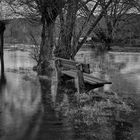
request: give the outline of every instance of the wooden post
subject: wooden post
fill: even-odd
[[[61,77],[61,71],[60,64],[60,60],[56,59],[58,60],[55,60],[56,75],[57,81],[59,81]]]
[[[90,74],[90,65],[88,64],[81,64],[82,66],[81,65],[82,70],[81,68],[82,72],[84,72]]]
[[[85,92],[85,88],[84,79],[82,71],[82,66],[83,65],[79,64],[75,67],[77,67],[77,74],[76,83],[78,94],[84,93]]]

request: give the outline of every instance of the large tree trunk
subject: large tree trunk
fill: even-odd
[[[49,70],[51,69],[50,61],[51,61],[53,52],[54,40],[53,36],[54,28],[55,24],[53,22],[48,25],[46,21],[45,22],[45,18],[42,23],[42,39],[40,48],[39,65],[38,73],[42,75],[47,75],[49,74]]]
[[[106,34],[107,38],[106,36],[107,39],[105,43],[105,46],[107,50],[110,50],[111,48],[111,44],[113,40],[113,24],[109,18],[111,18],[107,16],[109,15],[105,14],[105,16],[107,27],[107,36]]]
[[[55,26],[55,21],[61,10],[65,3],[63,0],[46,0],[42,0],[41,3],[41,7],[39,7],[40,12],[42,16],[41,20],[42,24],[42,34],[41,38],[42,38],[40,49],[39,61],[38,68],[38,74],[44,75],[48,75],[51,68],[50,61],[52,58],[52,53],[54,44],[53,35],[54,30]],[[40,4],[39,2],[38,4]]]
[[[99,15],[94,22],[93,22],[88,30],[85,35],[83,39],[81,40],[83,41],[78,42],[76,46],[74,47],[76,47],[75,50],[75,52],[74,50],[72,56],[75,56],[76,54],[82,46],[86,41],[89,36],[93,31],[104,15],[105,12],[109,6],[112,2],[114,0],[109,0],[105,6],[104,9],[102,9],[101,13]]]
[[[4,72],[4,50],[3,52],[4,46],[4,35],[5,27],[5,23],[1,22],[0,23],[0,53],[1,67],[1,79],[4,80],[5,79]]]
[[[72,58],[73,60],[72,55],[73,47],[72,49],[73,44],[72,46],[73,35],[75,27],[76,16],[78,7],[78,0],[77,1],[73,0],[69,0],[68,3],[68,7],[66,17],[64,17],[65,15],[64,13],[63,15],[63,11],[60,15],[60,25],[61,25],[60,29],[60,33],[58,43],[58,45],[55,51],[55,56],[63,58],[68,59]]]

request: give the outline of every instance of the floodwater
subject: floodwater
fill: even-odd
[[[132,99],[133,102],[135,107],[135,113],[127,119],[133,124],[133,139],[135,140],[139,140],[140,138],[140,90],[140,53],[122,52],[112,52],[104,53],[96,52],[95,54],[94,50],[90,49],[83,49],[77,53],[76,59],[77,61],[82,62],[89,63],[90,65],[92,74],[100,78],[103,78],[112,82],[112,85],[105,85],[103,90],[109,90],[114,91],[124,98],[128,98]]]
[[[39,79],[36,74],[36,73],[32,71],[32,67],[36,64],[29,56],[29,52],[17,51],[5,51],[5,69],[6,83],[0,86],[0,140],[25,140],[66,140],[85,140],[85,138],[77,137],[74,130],[72,126],[66,119],[61,117],[54,108],[55,108],[56,104],[60,104],[69,100],[71,104],[72,96],[68,97],[63,93],[66,91],[61,88],[57,89],[58,85],[55,77],[51,77],[44,81]],[[92,75],[109,80],[114,84],[110,85],[106,85],[103,90],[112,90],[116,92],[123,97],[130,97],[134,100],[136,108],[135,115],[131,116],[127,119],[132,122],[133,126],[133,140],[139,140],[140,136],[140,96],[140,53],[122,53],[112,52],[101,54],[97,54],[91,49],[82,49],[77,55],[75,59],[81,62],[90,63],[90,66]]]

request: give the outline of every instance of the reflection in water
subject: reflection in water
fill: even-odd
[[[40,102],[40,90],[39,85],[36,79],[28,80],[26,77],[26,80],[21,77],[25,75],[21,75],[16,73],[7,72],[10,67],[11,71],[12,69],[19,70],[20,67],[24,66],[25,69],[32,66],[31,60],[27,57],[26,52],[25,53],[21,52],[10,52],[6,51],[5,54],[5,68],[6,74],[5,72],[6,77],[6,81],[5,83],[2,79],[0,85],[0,97],[1,95],[0,102],[0,130],[0,136],[2,140],[6,140],[10,138],[11,140],[22,139],[23,135],[25,134],[26,130],[28,127],[32,116],[37,112]],[[17,61],[19,61],[18,65],[17,66]],[[23,63],[27,64],[29,65],[23,65],[25,64]]]
[[[26,82],[22,80],[15,74],[7,74],[7,81],[6,85],[2,88],[1,92],[1,96],[0,100],[1,104],[1,109],[0,119],[1,123],[2,139],[7,140],[10,136],[10,139],[18,139],[23,135],[25,130],[28,126],[28,122],[29,122],[31,116],[35,113],[40,101],[40,97],[39,94],[36,94],[39,92],[39,88],[33,83],[26,81]]]
[[[10,68],[11,69],[27,68],[32,68],[35,64],[35,63],[30,57],[29,52],[18,51],[18,50],[16,51],[5,51],[5,68],[8,69]]]
[[[0,93],[1,93],[3,89],[6,84],[6,79],[5,75],[4,75],[0,77]]]
[[[48,78],[48,80],[39,80],[33,76],[33,78],[28,78],[27,69],[31,69],[34,63],[28,56],[28,52],[22,52],[18,51],[16,52],[6,52],[5,54],[6,84],[0,84],[0,125],[0,139],[5,140],[25,140],[23,139],[32,140],[47,140],[45,139],[54,140],[67,140],[65,139],[74,140],[84,140],[88,138],[81,137],[83,138],[75,137],[76,132],[71,123],[70,125],[67,119],[63,116],[57,111],[57,107],[58,107],[65,103],[66,109],[70,107],[73,108],[76,106],[76,100],[74,95],[75,91],[74,85],[72,81],[62,82],[58,83],[52,78]],[[139,94],[140,90],[140,64],[140,56],[133,54],[113,54],[115,53],[104,54],[97,56],[92,50],[84,51],[81,50],[76,58],[79,61],[83,61],[91,64],[91,68],[92,74],[102,78],[104,78],[113,82],[112,86],[105,85],[104,90],[112,89],[117,92],[122,96],[126,97],[131,96],[136,102],[137,108],[138,110],[135,116],[130,116],[129,120],[130,119],[133,121],[134,127],[135,140],[138,140],[140,133],[139,134],[140,124],[139,120],[140,114],[140,107],[139,109],[140,98]],[[120,131],[118,131],[118,124],[116,127],[116,136],[122,135]],[[124,140],[126,138],[118,138],[117,136],[116,140]],[[22,69],[26,73],[18,73]],[[15,69],[18,71],[11,71],[11,69]],[[31,70],[29,74],[33,75],[32,74]],[[121,126],[122,127],[120,123],[119,130]]]
[[[0,86],[0,97],[1,95],[0,102],[0,124],[1,122],[0,129],[0,135],[1,139],[6,140],[10,139],[11,140],[37,139],[38,140],[48,139],[52,140],[59,139],[68,139],[73,140],[71,128],[68,123],[64,120],[56,113],[55,108],[54,99],[52,100],[52,80],[42,80],[38,81],[32,74],[31,70],[27,71],[28,68],[32,67],[33,63],[31,61],[27,56],[27,52],[23,56],[23,52],[6,52],[6,73],[7,81],[2,87],[2,83]],[[57,91],[61,94],[57,94],[56,98],[56,102],[61,104],[61,97],[64,101],[64,94],[60,92],[62,90]],[[22,69],[22,73],[18,72]],[[60,84],[56,84],[57,87]],[[55,85],[53,85],[55,88],[56,89]]]
[[[54,105],[52,101],[51,90],[51,80],[40,80],[41,86],[41,94],[43,113],[40,124],[40,128],[35,139],[40,140],[47,140],[45,139],[54,140],[59,140],[57,139],[63,140],[68,139],[72,140],[73,139],[71,133],[69,126],[66,125],[64,120],[63,119],[63,118],[58,117],[55,110]]]
[[[134,128],[134,132],[133,130],[135,140],[138,140],[140,136],[139,129],[140,131],[140,120],[139,122],[140,114],[140,106],[139,108],[140,100],[140,75],[140,54],[138,53],[113,53],[107,53],[97,56],[96,55],[94,52],[95,51],[83,51],[81,50],[77,55],[75,59],[78,61],[81,61],[82,59],[82,62],[90,63],[91,69],[91,70],[95,76],[106,79],[112,81],[113,84],[108,86],[108,85],[104,87],[104,90],[110,90],[110,89],[118,93],[119,93],[120,96],[125,97],[123,98],[129,97],[133,100],[135,108],[136,109],[137,109],[136,113],[132,116],[129,117],[129,120],[133,122]]]

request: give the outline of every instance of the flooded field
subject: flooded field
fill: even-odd
[[[64,94],[65,90],[63,90],[63,87],[57,88],[58,84],[54,77],[51,77],[46,81],[39,80],[35,72],[32,71],[32,67],[36,64],[29,56],[29,52],[17,51],[5,51],[5,66],[6,84],[0,86],[0,92],[0,105],[0,123],[1,121],[0,130],[0,140],[25,140],[47,140],[45,139],[54,140],[84,140],[89,138],[82,137],[76,136],[77,131],[72,127],[72,124],[67,121],[67,119],[58,114],[55,108],[56,104],[66,103],[73,104],[73,99],[71,94],[67,95]],[[109,90],[117,92],[121,97],[130,97],[135,103],[135,108],[136,110],[134,116],[129,116],[128,120],[133,123],[133,140],[139,140],[140,134],[140,106],[139,108],[140,100],[140,53],[122,53],[112,52],[101,54],[97,54],[91,49],[86,49],[79,51],[75,59],[81,62],[90,63],[90,68],[92,75],[112,81],[113,85],[106,85],[103,90]]]

